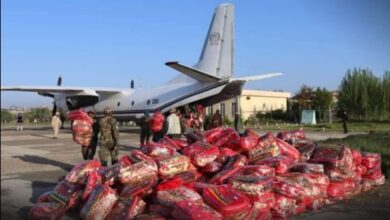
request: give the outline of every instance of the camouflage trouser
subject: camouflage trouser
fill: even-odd
[[[103,164],[103,162],[107,162],[106,163],[110,160],[111,157],[111,162],[113,162],[118,160],[118,150],[117,146],[112,146],[115,144],[111,142],[103,142],[105,143],[100,142],[99,144],[100,146],[99,153],[99,157]]]

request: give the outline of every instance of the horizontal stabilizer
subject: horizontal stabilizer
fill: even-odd
[[[194,69],[194,68],[182,65],[177,62],[168,62],[164,64],[188,76],[202,82],[215,82],[221,80],[221,78],[214,76],[196,69]]]
[[[238,80],[247,82],[249,81],[253,81],[265,79],[270,78],[277,76],[283,75],[283,73],[267,73],[269,74],[264,74],[260,75],[250,76],[237,78],[233,78],[232,81]]]

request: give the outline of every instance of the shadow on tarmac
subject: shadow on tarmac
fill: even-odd
[[[59,161],[53,160],[38,156],[32,155],[25,155],[21,156],[13,156],[13,158],[17,158],[23,161],[32,163],[41,164],[48,164],[54,166],[56,166],[64,170],[69,172],[72,168],[73,166],[72,164],[64,163]]]
[[[31,203],[35,204],[38,197],[44,193],[49,191],[53,189],[57,184],[57,183],[48,182],[40,181],[32,181],[31,185],[32,190],[32,194],[29,200]],[[30,209],[33,206],[24,206],[19,209],[17,213],[20,218],[23,219],[28,219],[28,213]]]

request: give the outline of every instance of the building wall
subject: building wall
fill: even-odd
[[[261,90],[243,90],[241,96],[236,98],[227,100],[223,102],[215,104],[207,108],[206,111],[207,114],[212,114],[218,109],[222,115],[232,120],[234,117],[236,103],[238,103],[238,109],[242,118],[245,120],[251,115],[257,112],[266,112],[279,109],[287,110],[287,99],[291,97],[291,93],[285,92],[259,91]]]

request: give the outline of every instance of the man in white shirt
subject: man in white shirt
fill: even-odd
[[[176,109],[174,108],[170,110],[170,114],[167,118],[166,120],[168,125],[167,135],[171,138],[180,138],[181,132],[180,118],[176,115]]]

